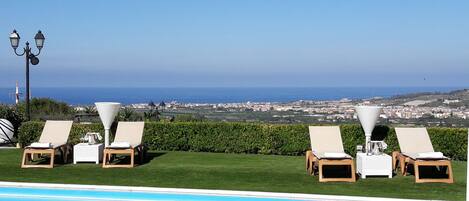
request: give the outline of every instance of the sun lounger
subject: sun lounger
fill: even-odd
[[[130,168],[134,167],[134,163],[135,151],[139,154],[141,163],[143,160],[145,150],[142,144],[142,140],[144,128],[144,122],[119,122],[117,127],[116,136],[115,134],[114,142],[104,149],[103,164],[103,168],[122,167],[126,168]],[[113,156],[118,154],[123,155],[130,155],[130,164],[111,164],[111,160]]]
[[[310,126],[309,130],[311,145],[311,151],[307,151],[306,156],[306,167],[309,174],[314,175],[318,170],[319,176],[319,182],[337,181],[356,182],[355,173],[355,169],[352,157],[344,152],[340,130],[339,126]],[[325,178],[323,174],[323,166],[347,166],[350,172],[351,176],[348,178]]]
[[[396,164],[399,164],[403,175],[407,175],[408,165],[414,165],[415,183],[434,182],[453,183],[453,176],[450,158],[444,156],[441,152],[435,152],[434,150],[426,128],[395,128],[396,133],[401,152],[393,152],[394,162],[394,168],[396,168]],[[448,178],[420,178],[419,166],[434,166],[446,168]]]
[[[67,160],[67,156],[70,148],[67,144],[68,137],[73,123],[72,121],[50,121],[46,121],[46,122],[41,135],[39,141],[31,144],[31,145],[24,148],[23,156],[21,166],[23,168],[53,168],[54,164],[55,154],[57,150],[61,152],[62,159],[64,160],[64,164]],[[28,164],[33,157],[38,154],[43,154],[50,155],[50,163],[45,165],[41,164]]]

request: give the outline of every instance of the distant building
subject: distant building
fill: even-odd
[[[458,103],[461,101],[458,99],[446,99],[442,102],[445,104],[451,104]]]

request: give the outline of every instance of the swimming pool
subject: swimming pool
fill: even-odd
[[[221,195],[208,195],[186,194],[165,193],[153,192],[136,192],[130,191],[126,192],[118,191],[92,190],[76,190],[68,189],[46,188],[13,187],[0,187],[0,200],[2,201],[6,200],[13,201],[42,201],[46,200],[55,201],[101,201],[105,200],[114,201],[179,201],[213,201],[217,200],[230,201],[286,201],[299,200],[297,199],[272,198],[247,196]]]
[[[47,200],[54,201],[131,201],[314,201],[319,200],[326,201],[411,201],[410,199],[402,200],[404,199],[371,197],[350,196],[289,193],[259,192],[251,191],[216,190],[198,189],[170,188],[123,186],[89,185],[73,184],[33,183],[0,181],[0,201],[10,200],[11,201],[43,201]]]

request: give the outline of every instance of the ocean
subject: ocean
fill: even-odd
[[[56,88],[45,87],[41,88],[31,88],[31,97],[47,97],[69,103],[75,105],[85,105],[92,104],[99,101],[113,101],[120,102],[124,104],[139,103],[146,103],[153,101],[156,103],[163,101],[167,102],[174,101],[186,103],[224,103],[245,102],[249,101],[254,102],[288,102],[300,100],[336,100],[344,98],[353,99],[362,99],[376,97],[388,97],[410,93],[425,92],[447,92],[458,89],[462,89],[465,87],[262,87],[242,88],[238,87],[220,88],[106,88],[102,87],[96,88],[67,87],[61,88]],[[0,88],[0,103],[10,104],[14,103],[14,88]],[[21,88],[19,92],[25,92]]]

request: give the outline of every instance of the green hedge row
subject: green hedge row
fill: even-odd
[[[209,152],[244,153],[261,154],[296,155],[302,155],[310,148],[308,129],[308,125],[304,124],[290,124],[286,125],[270,124],[240,123],[216,122],[184,122],[162,123],[151,122],[145,124],[144,142],[151,150],[182,151]],[[456,160],[466,160],[467,138],[467,129],[459,128],[429,128],[428,131],[435,149]],[[357,144],[364,144],[364,134],[360,125],[354,124],[346,124],[341,126],[342,137],[345,150],[349,154],[354,155]],[[27,122],[20,127],[19,134],[19,141],[22,146],[28,145],[39,138],[44,123],[40,122]],[[388,145],[387,153],[399,149],[394,129],[386,126],[377,126],[374,130],[373,136],[374,140],[380,140],[384,139]],[[91,131],[99,132],[103,133],[103,128],[101,124],[74,124],[68,141],[73,144],[78,143],[81,134]]]

